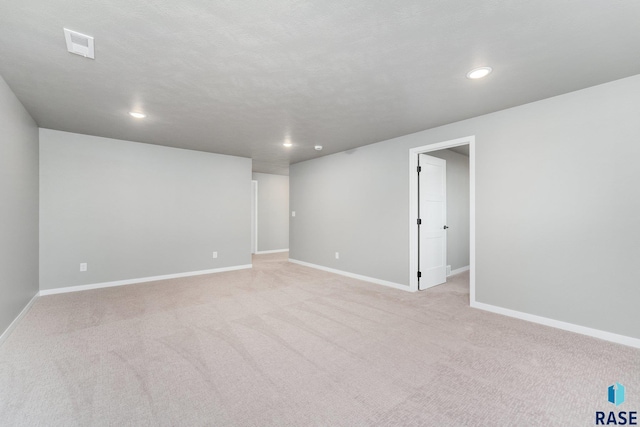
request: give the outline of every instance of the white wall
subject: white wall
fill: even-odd
[[[640,145],[640,95],[640,75],[602,85],[328,156],[290,166],[291,206],[299,215],[290,222],[290,258],[407,285],[409,281],[409,188],[408,153],[410,148],[476,135],[476,297],[479,302],[640,339],[640,270],[637,266],[640,256],[640,200],[638,196]],[[340,260],[333,259],[334,251],[342,251]]]
[[[289,249],[289,176],[258,173],[253,173],[253,179],[258,182],[258,252]]]
[[[250,235],[251,159],[242,158],[41,129],[40,136],[40,286],[43,290],[62,287],[91,284],[205,270],[251,264]],[[88,262],[88,272],[79,272],[79,263]],[[212,259],[212,251],[218,251],[218,259]]]
[[[447,265],[450,265],[452,270],[468,267],[470,262],[470,233],[470,214],[469,157],[450,150],[439,150],[425,154],[446,160],[447,206],[447,224],[449,228],[447,232]]]
[[[4,332],[38,291],[38,129],[36,124],[10,89],[2,77],[0,77],[0,254],[0,336]]]

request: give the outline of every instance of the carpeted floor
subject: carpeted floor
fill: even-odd
[[[113,426],[201,426],[594,426],[596,411],[640,410],[640,350],[468,308],[468,274],[451,277],[449,283],[415,294],[391,289],[288,263],[285,254],[255,256],[254,269],[119,287],[41,297],[0,349],[0,425]],[[607,402],[607,387],[618,381],[626,386],[628,400],[618,408]]]

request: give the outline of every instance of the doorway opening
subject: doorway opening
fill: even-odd
[[[258,180],[252,180],[251,183],[252,192],[251,199],[251,254],[256,254],[258,251]]]
[[[421,249],[423,258],[434,254],[425,251],[443,250],[443,241],[438,239],[442,237],[446,240],[447,225],[440,214],[442,210],[438,197],[433,198],[428,204],[422,203],[422,213],[420,205],[420,184],[426,185],[428,177],[420,176],[419,167],[421,154],[423,163],[430,163],[429,158],[434,158],[428,153],[438,155],[434,152],[455,148],[457,152],[462,148],[468,148],[469,187],[469,206],[468,223],[470,286],[470,302],[475,301],[475,135],[423,146],[410,149],[409,157],[410,188],[410,291],[417,291],[421,289],[421,269],[424,265],[420,267]],[[431,190],[441,188],[444,183],[433,184],[439,173],[438,158],[431,161],[435,166],[428,166],[432,175],[431,182]],[[436,259],[435,263],[426,267],[440,266],[428,274],[442,276],[444,267],[440,264],[448,265],[442,259]],[[464,271],[466,268],[454,269],[453,273]],[[423,233],[422,246],[420,240],[421,229]],[[435,223],[428,223],[433,219]],[[446,242],[444,247],[446,251]]]

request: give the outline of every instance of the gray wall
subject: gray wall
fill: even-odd
[[[389,143],[380,143],[295,164],[290,166],[290,210],[295,211],[297,216],[290,219],[290,258],[375,278],[408,285],[408,246],[408,150],[400,149]],[[334,252],[340,252],[340,259],[335,259]]]
[[[287,176],[259,173],[253,173],[253,180],[258,181],[258,251],[266,251],[288,249],[289,241],[289,177]]]
[[[38,291],[38,129],[36,124],[0,76],[0,200],[2,200],[0,210],[0,333],[1,335]]]
[[[410,148],[471,135],[476,135],[476,289],[477,301],[633,337],[640,338],[640,267],[640,198],[638,194],[640,146],[640,95],[640,75],[598,86],[336,154],[290,166],[291,208],[300,214],[291,220],[290,253],[291,258],[409,285],[408,152]],[[339,260],[331,259],[335,250],[342,250],[346,255]]]
[[[47,289],[251,264],[250,241],[251,159],[242,158],[40,129],[40,260],[40,289]],[[88,262],[88,272],[80,272],[78,265],[83,262]],[[218,259],[212,259],[212,251],[218,251]]]
[[[470,260],[470,240],[469,236],[470,228],[470,213],[469,157],[463,155],[450,150],[439,150],[425,154],[446,160],[447,208],[447,224],[449,228],[447,232],[447,264],[454,270],[469,266]]]

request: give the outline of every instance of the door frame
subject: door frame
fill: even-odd
[[[418,291],[418,276],[417,278],[419,247],[417,228],[418,210],[418,176],[417,172],[418,162],[418,154],[426,154],[430,152],[466,145],[469,145],[470,203],[470,303],[475,302],[475,265],[476,261],[475,244],[476,231],[475,230],[475,135],[465,137],[422,146],[409,149],[409,253],[410,257],[409,267],[410,291],[414,292]]]

